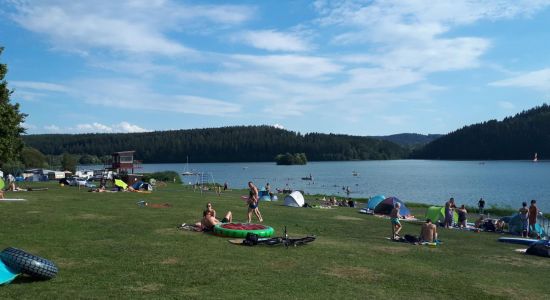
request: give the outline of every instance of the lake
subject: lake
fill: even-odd
[[[486,200],[486,207],[494,206],[520,208],[521,202],[536,199],[539,207],[545,212],[550,211],[550,161],[540,161],[536,163],[529,161],[443,161],[421,160],[392,160],[390,161],[363,161],[311,162],[302,166],[278,166],[274,163],[189,163],[189,169],[206,173],[209,181],[221,183],[227,182],[230,188],[246,188],[248,180],[254,181],[260,188],[269,182],[272,188],[301,190],[309,194],[323,194],[341,196],[346,196],[345,188],[349,187],[351,198],[365,198],[380,194],[387,196],[394,196],[405,201],[417,202],[441,205],[451,197],[455,198],[457,204],[464,204],[476,206],[480,196]],[[140,172],[151,172],[172,170],[182,173],[185,169],[185,164],[144,164]],[[197,176],[181,176],[186,184],[197,182]],[[301,180],[311,174],[313,180]]]

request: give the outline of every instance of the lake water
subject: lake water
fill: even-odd
[[[379,194],[398,197],[400,200],[442,205],[450,197],[454,197],[457,203],[476,206],[480,197],[485,198],[486,206],[497,205],[503,207],[519,208],[522,201],[537,199],[538,206],[545,212],[550,211],[550,162],[540,161],[536,163],[529,161],[442,161],[420,160],[393,160],[387,161],[311,162],[303,166],[278,166],[273,163],[189,163],[189,169],[211,174],[210,180],[219,183],[227,182],[230,188],[246,188],[247,182],[252,180],[260,187],[269,182],[272,188],[302,190],[306,193],[345,196],[346,192],[342,187],[349,187],[351,198],[364,198]],[[144,164],[141,172],[150,172],[172,170],[182,173],[185,169],[185,164]],[[181,176],[187,184],[197,182],[197,176]],[[301,180],[311,174],[314,180]]]

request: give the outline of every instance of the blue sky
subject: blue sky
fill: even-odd
[[[12,101],[21,103],[21,110],[29,115],[24,125],[29,133],[130,132],[243,125],[273,125],[300,132],[340,133],[358,135],[382,135],[406,132],[427,133],[446,133],[470,124],[491,119],[499,119],[550,101],[550,0],[483,1],[445,0],[431,1],[399,0],[377,1],[175,1],[168,0],[90,1],[32,1],[0,0],[0,45],[6,48],[0,59],[9,69],[7,79],[14,92]]]

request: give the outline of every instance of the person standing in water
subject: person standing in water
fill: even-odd
[[[252,214],[254,211],[254,213],[257,217],[259,221],[259,222],[263,222],[263,219],[260,212],[258,207],[259,203],[259,194],[258,189],[251,180],[248,183],[249,191],[249,197],[247,203],[248,203],[248,207],[247,222],[250,223],[252,218]]]

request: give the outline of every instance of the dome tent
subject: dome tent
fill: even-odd
[[[268,192],[264,189],[263,189],[259,191],[259,200],[264,201],[272,201],[271,197]]]
[[[436,206],[432,206],[427,209],[426,214],[426,219],[431,219],[433,224],[439,223],[439,222],[443,223],[445,219],[445,209],[444,207]],[[456,211],[454,211],[453,218],[453,222],[456,223],[458,222],[458,215]]]
[[[383,195],[376,195],[369,199],[367,203],[365,204],[364,209],[373,210],[374,210],[377,205],[381,202],[387,198]]]
[[[411,215],[410,211],[406,206],[404,202],[395,197],[389,197],[380,202],[375,208],[374,211],[377,214],[382,214],[389,215],[397,202],[401,204],[399,212],[401,216],[407,216]]]
[[[511,217],[508,224],[509,232],[509,233],[516,234],[521,234],[523,230],[523,226],[520,214],[515,214],[515,215]],[[543,229],[538,222],[535,225],[535,230],[538,235],[542,237],[542,236],[546,236],[546,234]]]
[[[295,207],[301,207],[304,205],[305,201],[303,196],[299,191],[295,191],[285,197],[284,201],[284,205],[286,206]]]

